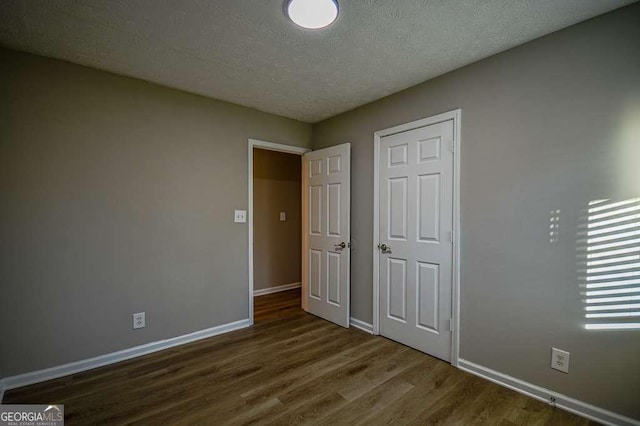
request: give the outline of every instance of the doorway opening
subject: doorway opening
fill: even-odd
[[[255,140],[249,140],[249,299],[250,317],[252,323],[275,319],[300,311],[301,299],[302,263],[301,259],[302,229],[302,156],[308,149]]]

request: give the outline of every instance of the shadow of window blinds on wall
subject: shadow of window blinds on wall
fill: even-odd
[[[602,199],[590,201],[580,227],[582,237],[579,241],[578,250],[579,264],[578,277],[582,291],[586,330],[640,330],[640,198],[630,198],[623,200]]]

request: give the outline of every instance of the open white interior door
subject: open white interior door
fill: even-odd
[[[344,327],[349,327],[350,307],[350,143],[306,153],[303,157],[303,215],[302,268],[303,308],[308,312]]]

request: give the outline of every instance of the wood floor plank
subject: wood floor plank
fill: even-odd
[[[369,425],[396,424],[556,425],[590,425],[594,423],[461,371],[444,362],[389,340],[354,329],[345,329],[305,313],[300,307],[300,289],[255,298],[255,326],[195,342],[101,368],[9,391],[5,395],[3,403],[65,403],[66,425],[105,424],[124,425],[128,424],[229,425],[270,424]]]
[[[411,384],[402,380],[387,380],[380,385],[362,394],[361,396],[347,404],[341,409],[333,412],[321,419],[320,424],[356,424],[364,417],[373,416],[385,409],[391,404],[415,387]]]
[[[422,411],[418,416],[409,423],[410,425],[439,424],[446,422],[450,422],[453,424],[462,424],[461,420],[464,416],[464,412],[474,405],[477,399],[484,395],[482,394],[488,391],[484,380],[476,377],[469,377],[461,381]]]
[[[486,385],[488,392],[484,393],[481,397],[476,400],[473,406],[465,410],[461,418],[461,423],[476,426],[485,425],[489,425],[495,423],[496,419],[502,419],[512,403],[514,398],[518,396],[516,392],[507,388],[492,383]]]
[[[472,379],[470,375],[461,375],[453,374],[451,370],[453,367],[443,363],[439,363],[431,369],[423,372],[422,369],[414,372],[411,376],[406,378],[408,382],[414,385],[414,389],[409,392],[389,406],[387,410],[374,416],[370,415],[358,424],[388,425],[393,424],[408,424],[415,419],[428,408],[436,404],[442,400],[459,385],[465,386]]]

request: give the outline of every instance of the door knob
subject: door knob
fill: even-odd
[[[390,247],[383,243],[379,243],[381,244],[378,244],[378,248],[384,253],[385,253],[390,250]]]
[[[345,249],[347,246],[345,242],[341,242],[340,244],[334,244],[334,246],[337,250],[339,248],[341,249]]]

